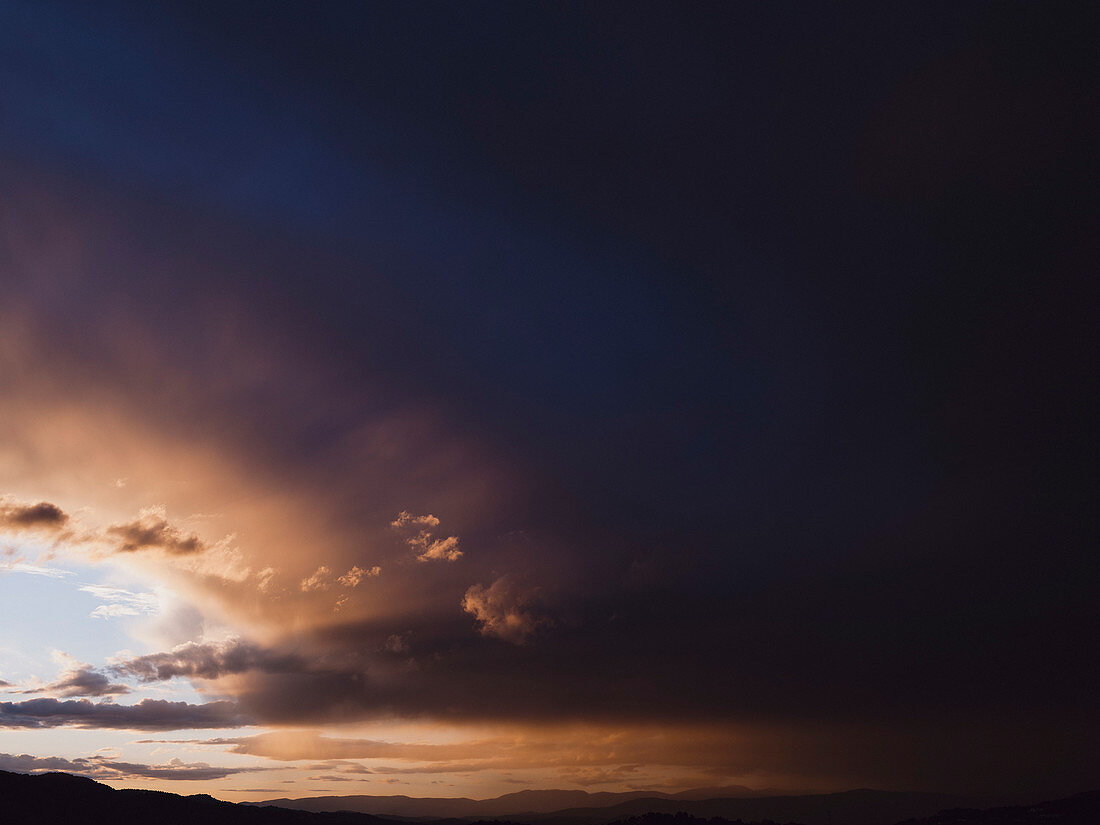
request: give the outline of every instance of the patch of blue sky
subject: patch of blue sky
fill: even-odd
[[[53,654],[58,650],[82,662],[100,667],[124,650],[136,655],[155,652],[137,631],[158,615],[161,597],[124,580],[126,586],[120,586],[116,572],[107,567],[92,566],[68,560],[61,562],[25,561],[16,556],[0,567],[0,678],[18,687],[53,681],[61,667]],[[142,687],[133,694],[118,697],[120,702],[151,696],[178,701],[202,702],[204,698],[185,680],[177,680]],[[34,548],[27,546],[25,558],[35,558]]]

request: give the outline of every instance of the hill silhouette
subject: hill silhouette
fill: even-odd
[[[7,823],[33,823],[37,825],[128,825],[134,823],[153,825],[321,825],[393,825],[385,820],[363,814],[347,813],[317,813],[281,808],[244,806],[218,800],[204,794],[185,796],[152,790],[116,790],[88,778],[62,773],[27,775],[0,771],[0,821]]]
[[[454,804],[448,807],[442,799],[423,800],[429,805],[420,808],[415,798],[401,797],[404,803],[396,805],[391,797],[352,796],[333,796],[267,800],[259,804],[313,811],[349,810],[388,816],[402,816],[422,820],[433,816],[469,821],[476,818],[505,818],[521,825],[606,825],[650,814],[685,814],[701,820],[792,821],[810,825],[892,825],[904,819],[929,816],[945,809],[968,807],[983,807],[997,802],[944,794],[866,790],[854,790],[837,793],[756,797],[737,796],[708,799],[695,799],[648,793],[627,794],[625,800],[617,801],[612,793],[602,798],[615,803],[580,807],[538,812],[515,810],[515,806],[531,800],[521,794],[512,794],[492,800],[448,800]]]

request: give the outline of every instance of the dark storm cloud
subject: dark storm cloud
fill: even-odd
[[[99,779],[120,779],[149,778],[176,781],[197,781],[224,778],[228,776],[265,770],[261,768],[214,767],[204,763],[186,763],[174,758],[164,765],[151,765],[123,762],[104,756],[70,759],[58,757],[39,757],[26,754],[14,754],[0,753],[0,770],[27,773],[62,771]]]
[[[0,528],[6,527],[16,529],[33,529],[56,532],[64,528],[69,519],[68,515],[55,505],[45,501],[32,504],[25,504],[14,502],[6,498],[0,498]]]
[[[144,699],[135,705],[120,705],[109,702],[94,703],[86,699],[72,700],[42,698],[18,702],[0,702],[0,728],[42,728],[68,726],[83,728],[101,728],[147,730],[193,729],[239,727],[252,724],[251,720],[242,713],[234,701],[215,701],[199,705],[161,700]]]

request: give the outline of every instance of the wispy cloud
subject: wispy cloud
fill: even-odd
[[[9,572],[48,577],[60,579],[69,576],[75,576],[75,572],[59,568],[41,566],[24,562],[18,561],[11,562],[7,561],[0,561],[0,572]]]
[[[95,618],[116,618],[124,616],[134,616],[156,614],[160,608],[160,599],[155,593],[137,593],[120,588],[103,585],[88,584],[78,587],[80,591],[88,593],[105,602],[97,607],[89,614]]]

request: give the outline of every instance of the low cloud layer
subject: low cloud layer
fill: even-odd
[[[22,773],[66,772],[106,781],[126,779],[157,779],[171,781],[199,781],[224,778],[229,776],[266,770],[265,768],[217,767],[201,762],[188,764],[176,757],[161,765],[152,765],[120,761],[110,757],[100,755],[70,759],[58,757],[40,757],[23,754],[0,753],[0,770]]]
[[[223,700],[196,705],[184,702],[145,699],[134,705],[121,705],[110,702],[93,703],[87,699],[68,699],[43,698],[16,702],[0,702],[0,728],[46,728],[66,726],[81,728],[105,728],[139,730],[162,730],[248,727],[253,721],[243,714],[235,702]]]

